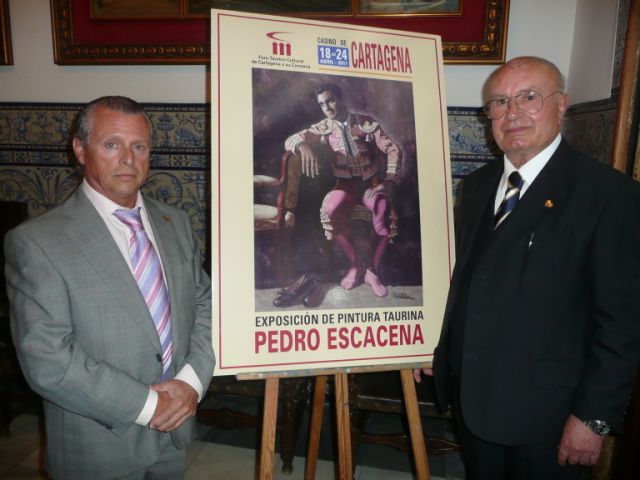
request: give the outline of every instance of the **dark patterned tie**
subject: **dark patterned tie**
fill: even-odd
[[[144,229],[140,214],[140,207],[133,210],[117,210],[112,214],[130,229],[131,235],[129,244],[131,263],[134,276],[151,314],[162,347],[162,365],[163,369],[162,380],[168,380],[172,356],[171,311],[168,292],[165,285],[159,257]]]
[[[505,196],[496,213],[494,219],[494,229],[496,229],[508,216],[518,203],[520,196],[520,191],[524,182],[518,171],[514,171],[509,176],[507,189]]]
[[[349,131],[350,126],[346,123],[339,122],[339,123],[344,141],[345,148],[346,152],[349,156],[354,156],[354,151],[351,142]]]

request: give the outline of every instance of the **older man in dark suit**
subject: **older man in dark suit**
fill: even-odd
[[[582,466],[595,464],[599,456],[605,434],[622,427],[625,408],[637,369],[640,341],[640,187],[628,177],[573,150],[561,136],[561,125],[568,103],[563,77],[555,65],[537,57],[521,57],[512,59],[492,73],[484,87],[485,110],[492,123],[493,136],[504,153],[504,160],[492,163],[468,176],[464,181],[456,233],[457,261],[450,288],[444,323],[434,362],[435,379],[441,405],[453,404],[469,479],[580,479]]]
[[[201,260],[187,214],[144,196],[138,191],[148,176],[152,126],[141,105],[125,97],[101,97],[81,110],[72,149],[84,171],[84,182],[63,205],[10,231],[5,238],[6,272],[13,339],[24,374],[32,388],[43,397],[47,440],[46,469],[55,480],[140,479],[178,479],[184,476],[186,447],[194,437],[196,405],[211,380],[214,364],[211,340],[211,303],[210,280],[201,268]]]

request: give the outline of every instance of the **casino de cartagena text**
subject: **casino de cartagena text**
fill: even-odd
[[[354,69],[358,69],[402,73],[412,73],[412,69],[409,48],[391,45],[386,45],[375,43],[360,42],[352,41],[350,45],[352,66]]]

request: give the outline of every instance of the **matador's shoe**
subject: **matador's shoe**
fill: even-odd
[[[388,291],[387,287],[383,284],[375,273],[371,269],[366,269],[364,277],[364,283],[370,286],[374,294],[379,297],[385,297],[388,295]]]
[[[303,298],[308,295],[317,287],[320,282],[316,276],[305,273],[291,284],[278,292],[278,296],[273,301],[273,305],[277,307],[283,307],[297,304],[301,302]]]
[[[341,281],[340,284],[345,290],[350,290],[354,288],[359,285],[359,273],[357,267],[351,267]]]
[[[308,294],[306,294],[303,300],[304,305],[309,308],[314,308],[319,306],[323,301],[327,292],[325,285],[321,284],[319,280],[318,281]]]

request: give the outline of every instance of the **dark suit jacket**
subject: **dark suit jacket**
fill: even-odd
[[[32,388],[44,398],[47,445],[46,468],[55,479],[108,479],[143,469],[157,460],[160,435],[168,435],[134,423],[146,401],[150,384],[159,382],[162,368],[159,359],[161,348],[150,313],[130,270],[104,222],[82,190],[78,189],[63,205],[10,231],[5,238],[6,272],[13,339],[25,376]],[[211,298],[209,277],[202,271],[200,256],[187,215],[183,212],[145,197],[145,207],[156,238],[170,296],[172,314],[173,363],[177,372],[188,362],[206,389],[211,379],[214,363],[211,341]],[[195,436],[195,422],[192,418],[170,435],[178,448],[184,448]]]
[[[464,182],[457,227],[457,262],[451,283],[443,327],[434,362],[437,389],[441,403],[447,405],[450,399],[451,375],[449,362],[451,325],[460,319],[451,318],[457,302],[465,302],[462,359],[459,373],[461,410],[468,428],[482,439],[506,445],[528,444],[560,438],[564,423],[571,413],[582,419],[606,420],[620,430],[629,393],[635,376],[640,348],[640,187],[633,180],[571,149],[564,140],[506,221],[494,232],[490,224],[495,193],[504,166],[499,160],[469,175]],[[482,237],[486,240],[481,248],[474,248]]]

